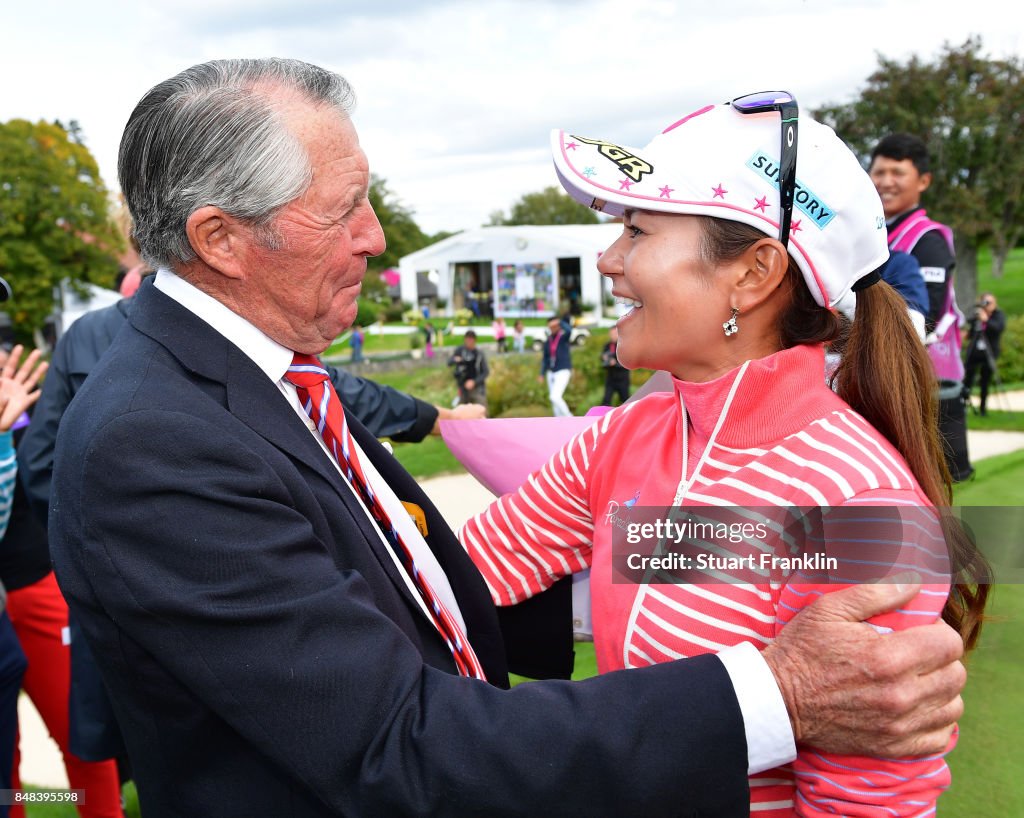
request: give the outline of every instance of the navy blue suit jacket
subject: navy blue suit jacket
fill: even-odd
[[[101,666],[133,762],[143,814],[150,818],[169,816],[489,815],[746,815],[746,746],[736,698],[720,661],[710,656],[578,682],[536,682],[509,691],[497,619],[482,580],[428,499],[392,457],[350,416],[353,435],[400,498],[424,507],[431,546],[449,578],[491,685],[457,676],[448,650],[412,600],[380,538],[333,466],[278,389],[243,352],[152,285],[141,289],[127,326],[75,398],[60,426],[50,519],[51,549],[60,584]]]

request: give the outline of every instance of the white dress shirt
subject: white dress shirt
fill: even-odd
[[[277,343],[248,321],[217,300],[170,271],[162,268],[157,272],[154,283],[157,288],[194,314],[235,345],[255,363],[279,389],[300,420],[309,430],[341,475],[341,469],[299,401],[295,387],[284,376],[293,359],[294,352]],[[447,577],[403,505],[353,438],[352,442],[367,480],[411,553],[418,568],[439,600],[446,606],[465,638],[465,623]],[[423,615],[433,624],[433,618],[402,562],[370,514],[360,496],[342,475],[342,482],[355,497],[380,538],[385,550],[392,558]]]

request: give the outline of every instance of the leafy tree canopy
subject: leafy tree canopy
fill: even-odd
[[[526,194],[514,203],[508,216],[502,211],[492,212],[488,226],[507,225],[544,225],[595,224],[599,222],[598,215],[592,210],[577,203],[557,186],[550,186],[541,191]]]
[[[893,132],[915,134],[929,146],[933,183],[922,199],[930,215],[954,227],[957,241],[957,287],[961,303],[972,303],[977,286],[977,248],[984,243],[991,243],[994,273],[1000,275],[1006,256],[1024,234],[1024,85],[1021,61],[1015,56],[1005,59],[990,59],[982,53],[981,39],[973,36],[957,47],[947,42],[934,62],[926,62],[915,55],[904,64],[878,55],[878,67],[857,99],[845,104],[830,105],[816,112],[816,117],[831,125],[866,164],[876,141]]]
[[[403,205],[394,193],[388,188],[386,180],[372,173],[368,197],[382,226],[387,243],[387,250],[381,255],[369,260],[370,267],[381,270],[397,266],[400,258],[424,247],[430,243],[430,239],[414,221],[414,211]]]
[[[414,211],[404,206],[387,185],[386,180],[372,173],[368,197],[381,224],[388,245],[384,253],[368,260],[368,271],[363,283],[363,296],[380,302],[386,299],[387,285],[379,274],[384,270],[398,266],[400,258],[424,247],[431,243],[432,239],[424,234],[414,219]]]
[[[125,244],[109,213],[108,193],[101,180],[95,159],[84,145],[76,122],[65,128],[60,123],[32,122],[18,119],[0,124],[0,273],[11,285],[14,295],[7,305],[18,340],[28,341],[54,309],[54,288],[65,278],[74,283],[90,282],[112,287],[118,268],[117,254]]]

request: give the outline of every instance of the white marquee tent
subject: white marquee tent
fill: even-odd
[[[596,267],[599,256],[622,231],[621,223],[591,225],[483,227],[459,233],[400,259],[400,288],[402,301],[419,305],[431,301],[417,290],[417,273],[438,287],[436,297],[447,304],[442,312],[451,315],[456,309],[467,308],[479,314],[509,317],[546,316],[563,313],[570,305],[597,318],[606,294],[605,282]]]

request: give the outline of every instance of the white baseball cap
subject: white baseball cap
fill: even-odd
[[[554,162],[561,184],[576,201],[601,212],[619,217],[628,209],[711,216],[745,223],[778,239],[781,211],[778,179],[782,141],[782,119],[779,112],[741,113],[731,102],[703,107],[668,126],[643,148],[632,148],[562,130],[551,131]],[[846,311],[854,299],[851,286],[888,260],[887,232],[880,197],[855,156],[829,127],[800,115],[796,159],[796,186],[787,248],[794,257],[817,304]]]

